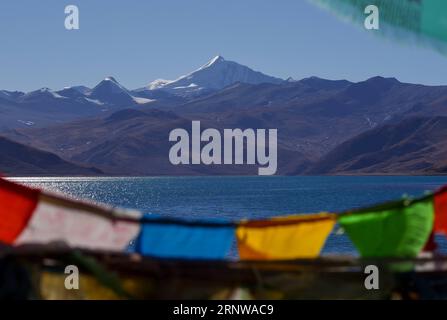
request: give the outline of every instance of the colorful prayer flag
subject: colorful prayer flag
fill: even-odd
[[[434,204],[435,216],[434,231],[440,233],[444,233],[442,234],[447,235],[447,187],[446,187],[439,192],[434,195]]]
[[[73,247],[85,248],[103,250],[121,251],[127,248],[130,242],[138,236],[140,229],[140,225],[137,219],[141,216],[139,212],[121,212],[98,208],[96,210],[92,207],[82,205],[41,196],[37,205],[26,227],[18,237],[15,242],[16,245],[27,244],[45,244],[53,242],[63,242]],[[117,220],[113,217],[134,218],[135,222]]]
[[[241,224],[236,230],[240,260],[268,260],[279,259],[284,260],[288,259],[309,258],[313,258],[318,256],[325,242],[335,223],[335,215],[331,214],[319,214],[315,215],[299,215],[270,219],[272,220],[247,222]]]
[[[447,14],[447,1],[443,0],[310,0],[313,2],[332,11],[344,19],[351,20],[360,27],[364,28],[364,23],[368,15],[372,13],[366,8],[372,5],[376,6],[378,10],[378,16],[375,18],[379,19],[378,29],[374,30],[375,34],[382,35],[393,38],[398,41],[406,40],[409,43],[418,43],[427,46],[444,53],[447,53]]]
[[[197,259],[207,259],[209,260],[225,258],[229,252],[234,239],[234,227],[225,225],[220,226],[216,225],[200,225],[175,223],[171,224],[156,224],[156,217],[153,222],[143,223],[141,234],[137,241],[137,251],[143,255],[166,258]]]
[[[414,202],[407,205],[405,201],[387,206],[378,207],[369,211],[366,209],[361,212],[346,214],[340,216],[338,221],[347,233],[354,244],[360,253],[362,257],[414,257],[418,255],[427,242],[432,231],[434,218],[433,205],[432,198],[426,200]]]
[[[12,244],[17,237],[26,226],[37,204],[39,193],[37,190],[30,189],[0,178],[0,242],[8,244]]]

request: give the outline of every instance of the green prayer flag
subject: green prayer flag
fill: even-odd
[[[421,11],[421,32],[428,35],[439,39],[447,42],[447,1],[443,0],[426,0],[422,2]]]
[[[339,222],[346,232],[360,253],[362,257],[414,257],[418,255],[426,243],[432,231],[434,220],[434,212],[432,200],[431,198],[427,200],[413,203],[407,206],[404,201],[399,205],[392,207],[380,209],[376,211],[352,213],[344,215],[339,218]]]
[[[375,5],[379,10],[379,19],[380,25],[379,30],[373,30],[377,34],[392,37],[396,40],[422,44],[433,48],[447,54],[447,0],[310,0],[315,3],[333,12],[344,19],[351,21],[363,28],[364,22],[368,14],[365,13],[365,8],[370,5]]]

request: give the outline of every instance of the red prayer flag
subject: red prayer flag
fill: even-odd
[[[447,235],[447,187],[444,187],[444,188],[434,195],[434,204],[435,216],[434,231],[440,233]]]
[[[422,251],[427,252],[433,252],[437,250],[438,246],[435,240],[435,237],[433,232],[432,232],[429,237],[425,246]]]
[[[16,184],[0,178],[0,242],[8,244],[12,244],[26,226],[37,204],[39,195],[39,191]]]

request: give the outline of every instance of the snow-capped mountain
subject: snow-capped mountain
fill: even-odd
[[[138,97],[134,97],[128,90],[112,77],[107,77],[96,86],[92,90],[88,97],[94,100],[114,106],[129,106],[137,104],[149,103],[152,100]]]
[[[195,71],[172,81],[160,79],[156,80],[142,90],[164,90],[182,96],[197,95],[208,92],[219,90],[238,82],[250,84],[270,83],[277,84],[283,82],[283,79],[272,77],[235,62],[226,60],[221,56],[216,56],[207,63]]]
[[[105,103],[113,105],[131,105],[135,104],[134,99],[130,93],[125,87],[120,84],[112,77],[108,77],[103,80],[96,86],[92,90],[89,97],[95,100],[98,100]]]

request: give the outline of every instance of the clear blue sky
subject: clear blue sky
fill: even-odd
[[[431,50],[409,45],[398,44],[373,35],[370,31],[347,24],[303,0],[160,0],[156,1],[148,0],[105,1],[95,0],[1,0],[0,8],[0,89],[33,90],[44,86],[56,89],[71,85],[83,84],[93,86],[106,76],[112,75],[129,89],[140,87],[157,78],[173,79],[202,65],[216,54],[221,54],[228,60],[236,61],[268,74],[285,78],[291,76],[298,79],[313,75],[333,79],[363,80],[374,75],[393,76],[402,81],[430,84],[447,84],[447,57]],[[80,10],[80,31],[67,31],[64,27],[64,7],[69,4],[77,4]]]

